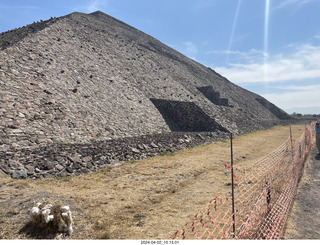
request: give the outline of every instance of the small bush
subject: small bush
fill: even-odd
[[[175,154],[173,152],[169,151],[163,151],[165,152],[161,152],[160,155],[161,156],[172,156]]]

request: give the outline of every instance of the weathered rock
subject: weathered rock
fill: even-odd
[[[56,177],[66,177],[70,175],[65,171],[62,172],[57,174],[56,173]]]
[[[0,169],[0,178],[4,178],[9,176],[8,175]]]
[[[151,146],[154,148],[158,148],[158,146],[153,142],[152,141]]]
[[[60,156],[56,156],[55,160],[60,163],[65,162],[65,159],[64,158]]]
[[[27,174],[29,175],[33,175],[35,173],[34,168],[32,165],[26,165],[25,168],[27,170]]]
[[[20,170],[24,169],[23,163],[22,165],[19,161],[11,159],[10,158],[8,165],[11,169],[15,169]]]
[[[0,164],[0,168],[4,173],[9,174],[11,173],[11,168],[7,165],[2,164],[1,166]]]
[[[72,167],[68,166],[67,168],[66,166],[66,171],[69,173],[73,173],[74,171]]]
[[[11,132],[11,134],[15,134],[16,135],[25,133],[22,131],[24,130],[19,129],[12,129]]]
[[[72,169],[76,170],[81,169],[81,163],[78,163],[74,162],[71,167],[72,167]]]
[[[11,177],[15,179],[26,179],[27,177],[27,172],[23,170],[15,170],[11,173]]]
[[[143,148],[148,151],[150,148],[148,145],[144,144],[142,144]]]
[[[53,177],[53,175],[49,173],[43,173],[42,176],[44,178],[48,178]]]
[[[205,140],[204,139],[200,134],[196,134],[196,136],[200,138],[201,140]]]
[[[82,159],[84,162],[88,162],[92,161],[92,157],[91,156],[87,156]]]
[[[25,118],[25,115],[23,113],[19,112],[18,115],[18,117],[23,118]]]
[[[138,144],[137,147],[139,150],[145,150],[144,146],[142,145],[144,144]]]
[[[62,165],[58,164],[54,167],[58,170],[56,171],[60,171],[59,172],[63,170],[64,168]]]
[[[89,173],[89,170],[87,169],[81,169],[81,173],[85,174]]]
[[[81,163],[82,161],[79,156],[79,155],[76,154],[72,156],[68,156],[68,159],[75,163]]]
[[[141,153],[140,150],[139,150],[135,148],[131,148],[131,150],[133,153],[137,153],[137,154]]]
[[[51,162],[46,162],[43,167],[44,170],[50,170],[54,169],[55,165],[55,163]]]
[[[86,167],[88,168],[86,169],[90,169],[94,167],[93,166],[91,162],[88,162]]]

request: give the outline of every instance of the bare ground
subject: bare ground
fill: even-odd
[[[284,239],[320,239],[320,229],[319,231],[320,223],[320,155],[317,155],[318,151],[316,145],[314,144],[309,157],[305,171],[304,175],[299,185],[298,190],[293,203],[292,210],[289,217],[285,231],[284,235]]]
[[[29,218],[28,212],[32,207],[34,203],[43,199],[50,199],[55,202],[70,206],[73,213],[74,225],[74,232],[71,239],[168,239],[200,210],[214,197],[229,192],[229,175],[226,171],[224,164],[230,160],[230,141],[218,141],[211,144],[198,147],[193,149],[180,151],[169,156],[156,157],[145,160],[126,163],[117,168],[108,168],[98,172],[71,178],[31,180],[16,180],[9,178],[0,178],[0,239],[35,239],[40,238],[28,235],[23,229]],[[234,141],[234,153],[235,165],[243,167],[274,150],[289,137],[289,127],[279,126],[268,130],[259,131],[237,137]],[[292,129],[294,138],[298,138],[303,133],[304,125],[294,125]]]

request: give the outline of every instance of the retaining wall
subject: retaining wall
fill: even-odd
[[[204,132],[197,133],[193,132],[175,132],[171,133],[151,135],[95,142],[91,144],[53,144],[46,147],[35,149],[28,149],[5,151],[0,152],[0,176],[10,176],[17,179],[30,178],[34,179],[38,178],[59,177],[74,176],[91,172],[104,168],[117,166],[123,162],[142,159],[162,154],[167,154],[182,149],[194,147],[202,144],[209,143],[219,138],[223,138],[227,137],[226,133]]]

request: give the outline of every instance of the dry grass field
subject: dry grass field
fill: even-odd
[[[69,205],[73,214],[74,224],[74,232],[71,239],[169,239],[175,231],[179,229],[200,210],[206,205],[208,201],[219,194],[227,193],[230,189],[230,177],[225,168],[224,164],[230,160],[230,141],[224,140],[201,146],[193,149],[183,150],[167,156],[160,156],[144,160],[124,163],[120,167],[104,169],[98,172],[72,178],[29,180],[16,180],[9,178],[0,179],[0,239],[34,239],[34,237],[28,237],[24,232],[19,232],[28,221],[28,212],[36,202],[46,198],[64,205]],[[259,131],[240,136],[234,139],[234,156],[235,166],[243,167],[255,160],[271,152],[283,143],[289,137],[289,126],[278,126],[271,129]],[[304,130],[304,125],[292,125],[293,138],[299,138]]]

